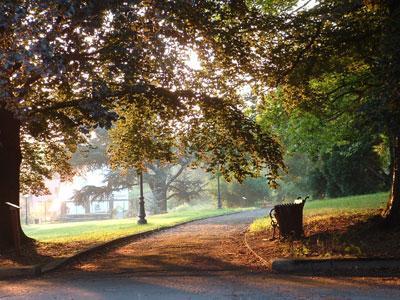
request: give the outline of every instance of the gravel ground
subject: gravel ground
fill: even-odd
[[[243,244],[243,233],[252,220],[265,214],[267,210],[258,210],[226,216],[222,216],[195,222],[149,236],[117,248],[111,249],[90,255],[84,259],[62,269],[39,278],[0,282],[0,299],[175,299],[400,299],[399,279],[393,278],[355,278],[351,277],[341,278],[289,276],[277,275],[263,268]]]

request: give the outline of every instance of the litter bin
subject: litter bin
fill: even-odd
[[[302,200],[300,196],[294,203],[275,205],[273,209],[270,212],[271,223],[273,227],[273,240],[275,237],[275,232],[276,228],[278,228],[280,236],[286,238],[290,237],[297,239],[304,236],[303,223],[303,210],[305,203],[308,197]]]
[[[16,252],[19,256],[21,253],[21,237],[19,219],[19,212],[20,208],[18,205],[8,202],[4,204],[8,205],[10,212],[10,216],[11,220],[12,228],[13,241]]]

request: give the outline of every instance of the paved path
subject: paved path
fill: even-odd
[[[285,276],[272,274],[259,267],[258,263],[242,244],[242,232],[254,218],[264,215],[265,211],[259,210],[234,215],[213,218],[188,224],[141,239],[107,252],[91,255],[84,260],[57,272],[50,273],[40,278],[0,282],[0,299],[215,299],[392,299],[400,299],[400,280],[388,278],[336,278]]]

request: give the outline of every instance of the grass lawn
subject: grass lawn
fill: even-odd
[[[388,193],[376,193],[376,194],[310,201],[306,202],[304,209],[304,227],[305,237],[300,240],[294,241],[289,239],[283,240],[270,240],[272,236],[272,229],[269,216],[254,221],[250,226],[248,235],[249,243],[261,256],[270,260],[277,257],[365,257],[400,258],[400,250],[397,243],[400,238],[400,228],[385,228],[379,215],[386,204]]]
[[[365,195],[344,197],[331,199],[308,201],[305,206],[305,210],[304,211],[305,215],[326,214],[339,214],[344,213],[366,211],[371,210],[381,209],[385,207],[388,197],[388,193],[377,193],[375,194],[371,194]]]
[[[137,218],[91,221],[48,224],[23,226],[24,232],[29,236],[40,242],[67,243],[79,241],[82,242],[102,242],[111,240],[120,237],[133,234],[173,225],[192,220],[220,215],[236,211],[239,209],[207,209],[195,210],[190,210],[176,211],[165,214],[157,215],[152,215],[147,217],[148,225],[137,225]]]

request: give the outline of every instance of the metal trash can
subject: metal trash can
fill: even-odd
[[[304,236],[303,221],[303,210],[305,203],[308,198],[308,196],[302,200],[300,196],[294,203],[276,205],[270,212],[271,223],[273,227],[273,235],[272,239],[276,238],[275,237],[275,233],[277,227],[278,228],[280,236],[285,238],[289,238],[289,237],[297,239]]]

